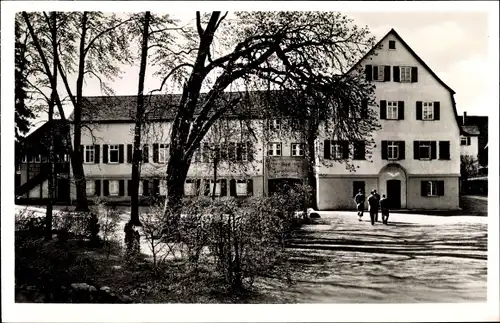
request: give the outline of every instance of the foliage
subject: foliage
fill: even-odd
[[[95,205],[91,207],[91,213],[96,215],[98,221],[100,237],[106,250],[108,259],[112,251],[112,248],[119,244],[117,232],[118,232],[120,223],[120,214],[118,210],[114,207],[109,206],[103,201],[97,200],[99,201],[95,201]]]
[[[466,180],[468,178],[478,174],[479,168],[478,160],[476,157],[469,155],[461,155],[460,158],[460,171],[462,179]]]

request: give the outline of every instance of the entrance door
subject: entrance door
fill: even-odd
[[[390,209],[400,209],[401,207],[401,181],[399,180],[388,180],[387,183],[387,197],[389,204]]]
[[[68,202],[70,199],[70,189],[69,180],[64,178],[60,178],[57,182],[57,200],[61,202]]]

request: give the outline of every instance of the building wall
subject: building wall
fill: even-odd
[[[466,155],[473,156],[476,160],[478,157],[479,151],[479,147],[478,136],[470,136],[470,145],[461,145],[460,148],[460,154],[462,155]]]
[[[342,209],[355,210],[356,206],[354,201],[353,188],[353,181],[365,181],[365,190],[369,192],[374,188],[378,188],[378,178],[365,176],[329,176],[327,177],[320,177],[318,183],[319,194],[318,207],[319,210],[327,210]],[[369,205],[365,201],[365,209]],[[369,196],[365,194],[366,198]]]
[[[451,210],[459,209],[459,177],[452,176],[454,177],[410,177],[408,180],[408,203],[407,207],[410,209]],[[421,196],[421,181],[426,181],[429,180],[440,180],[444,181],[444,186],[445,196],[432,196],[434,197]]]

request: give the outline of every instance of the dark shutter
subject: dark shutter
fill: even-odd
[[[411,70],[411,81],[412,83],[417,82],[418,82],[418,68],[416,67],[412,67]]]
[[[148,196],[150,195],[149,188],[149,180],[143,180],[143,190],[142,195],[144,196]]]
[[[441,181],[437,181],[437,195],[439,196],[443,196],[445,195],[444,188],[444,181],[440,180]]]
[[[119,146],[119,163],[124,163],[124,146],[125,145],[121,144]]]
[[[368,81],[372,81],[372,65],[367,65],[365,66],[365,70],[366,80]]]
[[[419,141],[414,141],[414,159],[420,159],[419,154]]]
[[[109,180],[103,180],[103,196],[109,196]]]
[[[422,120],[422,101],[417,101],[416,104],[416,119],[418,120]]]
[[[436,159],[437,157],[436,141],[432,141],[430,142],[431,146],[431,159]]]
[[[220,190],[221,194],[219,195],[223,196],[227,196],[227,181],[226,179],[222,179],[220,180],[221,184],[221,192]]]
[[[132,163],[133,157],[133,146],[131,144],[127,144],[127,163]]]
[[[374,67],[373,65],[373,79],[377,81],[382,81],[378,79],[378,70],[379,66],[375,65]]]
[[[404,160],[405,158],[405,141],[399,141],[399,158],[400,160]]]
[[[364,99],[362,100],[361,113],[361,118],[364,119],[368,117],[368,99]]]
[[[439,144],[439,159],[445,160],[449,160],[450,158],[450,142],[448,141],[440,141]]]
[[[128,196],[132,196],[132,190],[131,192],[132,184],[132,180],[127,180],[127,194]]]
[[[158,196],[160,193],[160,180],[158,179],[153,179],[153,186],[152,190],[153,196]]]
[[[236,181],[235,179],[231,179],[230,182],[230,196],[236,196]]]
[[[83,164],[85,161],[85,150],[83,145],[80,145],[80,154],[82,162]]]
[[[158,163],[159,161],[159,144],[153,144],[153,161],[154,163]]]
[[[254,156],[255,152],[254,150],[254,146],[252,142],[248,141],[247,144],[247,157],[249,162],[253,162],[254,160]]]
[[[400,82],[400,70],[399,66],[394,66],[393,69],[393,81],[396,82]]]
[[[331,141],[329,140],[324,140],[324,159],[331,159]]]
[[[144,146],[143,144],[142,158],[142,162],[144,163],[148,163],[149,161],[149,147],[146,143]]]
[[[356,160],[364,160],[365,158],[365,142],[361,141],[356,141],[358,142],[354,142],[354,151],[353,158]]]
[[[248,179],[247,182],[247,194],[248,196],[252,196],[253,194],[253,181],[252,179]]]
[[[404,120],[404,101],[398,101],[398,119],[400,120]]]
[[[386,82],[391,80],[390,71],[390,66],[384,66],[384,81],[386,81]]]
[[[211,193],[210,186],[210,180],[205,179],[203,182],[204,183],[203,188],[204,186],[204,194],[202,195],[209,196],[210,196],[212,192]]]
[[[342,146],[343,159],[348,159],[349,157],[349,142],[347,141],[343,141],[341,142]]]
[[[99,164],[100,162],[100,145],[94,145],[94,157],[95,161],[94,159],[95,164]]]
[[[421,181],[421,196],[427,196],[427,181]]]
[[[380,103],[380,119],[386,119],[387,117],[387,101],[385,100],[381,100]]]
[[[95,196],[101,196],[101,180],[95,180]]]
[[[387,141],[383,141],[381,142],[382,150],[382,159],[386,160],[388,158],[387,155],[387,145],[388,145]]]
[[[108,153],[109,149],[108,145],[103,145],[103,163],[108,163]]]
[[[434,102],[434,120],[440,120],[440,102]]]
[[[125,192],[124,187],[124,180],[119,180],[119,196],[123,196],[125,195],[124,190]]]

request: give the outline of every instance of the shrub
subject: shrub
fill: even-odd
[[[108,206],[105,201],[97,200],[91,208],[91,213],[96,216],[98,221],[97,226],[99,231],[99,235],[106,250],[106,252],[108,259],[113,247],[120,245],[117,237],[117,231],[119,230],[120,220],[120,214],[115,207]]]

